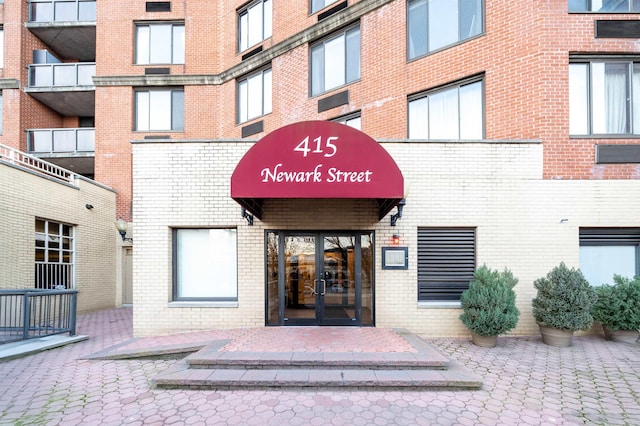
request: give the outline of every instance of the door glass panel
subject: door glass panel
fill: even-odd
[[[315,250],[316,238],[313,236],[286,236],[284,243],[285,247],[284,260],[285,319],[316,319],[316,273]]]
[[[363,234],[361,238],[361,296],[362,304],[361,325],[373,325],[373,278],[374,274],[373,263],[374,250],[373,243],[373,238],[372,234]]]
[[[267,325],[279,325],[279,297],[278,286],[279,282],[278,265],[278,233],[267,233],[267,239],[266,243],[267,247],[267,260],[266,281],[267,289],[266,293],[267,301]]]
[[[354,236],[324,236],[324,262],[322,289],[324,293],[324,320],[340,319],[345,320],[356,318],[355,309],[355,248],[356,244]]]

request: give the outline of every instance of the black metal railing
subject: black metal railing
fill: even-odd
[[[6,343],[64,333],[68,333],[72,336],[76,334],[77,290],[55,290],[20,289],[16,290],[0,290],[0,343]]]

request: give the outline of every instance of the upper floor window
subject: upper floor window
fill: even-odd
[[[350,127],[354,128],[361,131],[361,115],[359,111],[358,113],[354,113],[331,120],[331,121],[346,125]]]
[[[241,123],[272,112],[272,80],[271,69],[266,69],[238,81],[238,122]]]
[[[605,135],[640,134],[640,64],[629,61],[595,61],[575,62],[569,65],[570,135],[591,135],[600,134]]]
[[[2,135],[3,129],[3,124],[2,126],[3,121],[3,117],[2,119],[3,113],[3,105],[2,99],[3,101],[2,93],[0,90],[0,135]]]
[[[338,0],[311,0],[311,12],[312,14],[324,8],[330,4],[335,2]]]
[[[155,23],[151,24],[136,24],[136,64],[184,64],[185,58],[185,28],[184,23]]]
[[[412,59],[483,33],[483,19],[484,0],[410,0],[407,6],[408,38],[408,58]]]
[[[35,288],[42,289],[69,289],[74,288],[74,229],[72,225],[41,219],[35,219]]]
[[[239,51],[242,51],[272,36],[272,0],[259,0],[249,4],[249,5],[239,11]]]
[[[569,0],[569,12],[590,12],[613,13],[640,13],[640,3],[636,0]]]
[[[135,130],[140,131],[180,131],[184,130],[184,91],[181,87],[180,89],[164,89],[142,90],[135,92],[135,107],[136,111],[135,120]]]
[[[322,93],[354,81],[359,79],[361,70],[360,61],[360,28],[357,26],[320,41],[311,46],[311,88],[312,96]]]
[[[409,114],[409,139],[451,139],[478,140],[483,138],[484,105],[483,98],[483,81],[475,79],[414,95],[409,98],[408,110]]]
[[[4,33],[3,28],[4,27],[0,26],[0,68],[3,68],[4,62]]]

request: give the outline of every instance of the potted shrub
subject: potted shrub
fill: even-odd
[[[573,268],[568,268],[563,262],[558,266],[554,267],[547,275],[534,281],[534,285],[537,290],[537,297],[532,300],[533,315],[539,326],[543,342],[555,346],[570,346],[573,334],[576,330],[588,330],[594,322],[591,313],[591,309],[597,298],[595,291],[584,277],[580,270]]]
[[[474,278],[470,283],[469,288],[461,294],[461,306],[464,312],[460,316],[461,321],[471,331],[473,343],[479,346],[492,347],[496,345],[497,336],[513,329],[517,324],[520,313],[515,304],[515,294],[513,287],[519,282],[507,268],[502,272],[488,268],[485,264],[474,272]]]
[[[592,309],[592,313],[594,320],[601,323],[607,340],[630,343],[635,343],[638,339],[638,330],[640,330],[640,276],[636,276],[633,280],[618,275],[614,275],[614,285],[603,285],[595,288],[598,298]]]

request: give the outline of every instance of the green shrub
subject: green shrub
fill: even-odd
[[[591,309],[597,298],[595,291],[584,277],[580,270],[573,268],[569,269],[563,262],[559,266],[555,267],[545,277],[534,280],[534,285],[537,290],[537,297],[532,300],[534,318],[540,324],[548,327],[570,331],[585,330],[589,329],[594,321],[591,313]]]
[[[605,285],[595,288],[598,298],[591,311],[594,319],[610,330],[620,330],[631,331],[640,329],[640,276],[636,276],[633,280],[618,275],[614,275],[614,285]]]
[[[484,264],[474,272],[474,278],[470,283],[469,288],[461,294],[461,306],[464,311],[460,318],[464,325],[475,334],[483,336],[496,336],[504,333],[514,328],[517,324],[520,312],[515,305],[515,293],[512,288],[519,282],[507,268],[502,272],[491,270]]]

